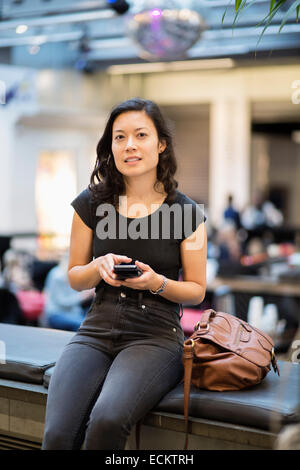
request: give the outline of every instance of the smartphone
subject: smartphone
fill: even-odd
[[[117,274],[117,279],[121,280],[125,280],[127,278],[137,277],[142,275],[142,271],[137,265],[133,264],[122,264],[118,265],[114,265],[114,273]]]

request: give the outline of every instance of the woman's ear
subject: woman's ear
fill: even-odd
[[[163,152],[166,148],[167,145],[165,140],[164,140],[160,142],[159,145],[159,154]]]

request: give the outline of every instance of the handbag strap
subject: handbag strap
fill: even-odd
[[[189,405],[189,401],[191,382],[192,370],[194,354],[194,340],[189,339],[184,342],[183,360],[184,368],[184,409],[185,431],[185,441],[184,450],[187,450],[188,446],[188,427]]]
[[[211,317],[215,316],[216,314],[215,310],[211,309],[208,309],[201,313],[200,321],[198,323],[201,328],[206,329],[210,321]]]

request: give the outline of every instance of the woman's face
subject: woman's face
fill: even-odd
[[[116,167],[120,173],[127,177],[140,175],[148,173],[151,174],[156,178],[156,169],[159,158],[159,154],[165,149],[166,144],[159,141],[155,126],[151,118],[143,111],[129,111],[119,115],[114,121],[112,131],[112,151]]]

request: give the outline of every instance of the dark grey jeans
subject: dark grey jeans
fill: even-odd
[[[78,331],[65,348],[57,363],[49,385],[44,436],[42,450],[70,450],[74,449],[107,450],[120,450],[125,448],[126,441],[133,426],[153,408],[171,388],[175,386],[183,377],[182,357],[184,336],[180,323],[180,304],[166,303],[157,297],[142,297],[140,292],[122,288],[104,288],[97,296]]]

